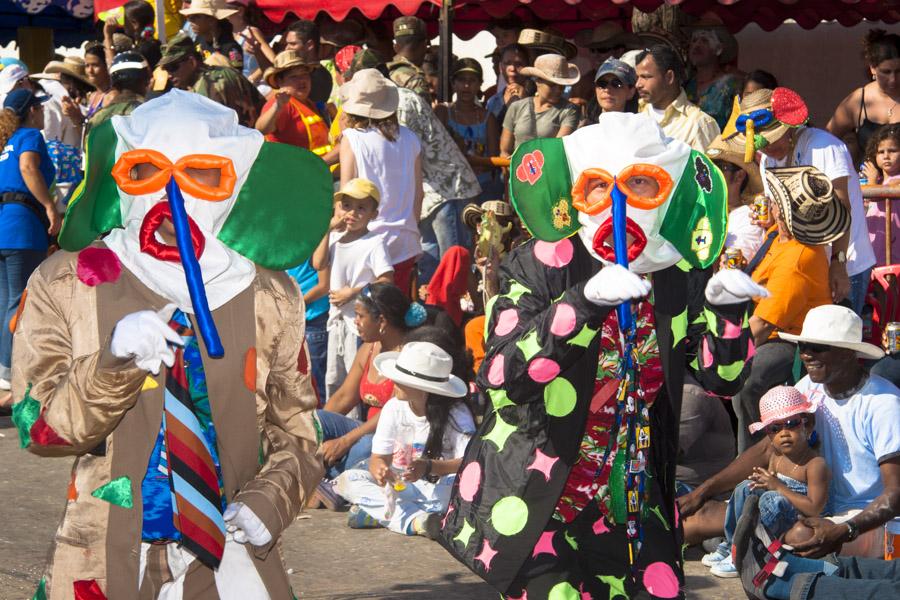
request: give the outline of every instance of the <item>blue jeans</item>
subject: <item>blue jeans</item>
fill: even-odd
[[[798,520],[799,514],[797,510],[781,493],[760,489],[750,490],[750,481],[745,480],[736,487],[726,508],[726,512],[724,529],[726,542],[722,543],[730,549],[737,523],[743,511],[744,504],[749,497],[755,495],[760,497],[759,504],[760,521],[773,537],[778,537],[788,531]],[[806,485],[790,480],[786,482],[791,490],[800,493],[806,494]]]
[[[836,557],[837,571],[828,575],[822,572],[808,573],[793,573],[790,598],[831,600],[829,599],[878,600],[900,597],[900,561],[896,560],[889,561],[850,557]],[[790,570],[794,570],[793,562],[789,561]],[[811,563],[823,561],[806,561]]]
[[[328,314],[327,312],[306,322],[306,338],[310,359],[310,368],[314,379],[314,383],[318,396],[320,409],[324,404],[326,396],[325,381],[327,362],[328,334],[326,329]]]
[[[871,278],[871,267],[863,272],[850,277],[850,291],[848,297],[852,310],[860,315],[865,303],[865,299]]]
[[[422,239],[423,254],[419,259],[419,284],[424,285],[430,281],[442,257],[450,247],[457,245],[468,248],[471,242],[471,235],[461,218],[463,208],[467,202],[466,200],[447,200],[427,218],[420,223],[419,227]]]
[[[880,376],[888,380],[896,386],[900,386],[900,354],[895,354],[891,355],[887,355],[873,364],[870,373]]]
[[[371,455],[373,434],[366,434],[356,441],[345,456],[326,469],[326,478],[333,479],[348,469],[356,467],[369,459]],[[324,441],[336,439],[359,427],[362,423],[356,420],[340,414],[320,409],[316,411],[322,428],[323,437]]]
[[[12,334],[9,328],[9,323],[17,311],[29,277],[47,255],[46,250],[26,250],[0,250],[0,314],[3,318],[0,322],[0,378],[9,380],[11,376],[12,342]]]

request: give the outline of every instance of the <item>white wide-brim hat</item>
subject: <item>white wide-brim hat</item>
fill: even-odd
[[[453,361],[449,354],[434,344],[426,342],[409,342],[403,346],[400,352],[384,352],[374,358],[373,363],[378,372],[396,383],[434,394],[456,398],[465,396],[468,391],[466,383],[458,377],[452,375]]]
[[[800,335],[779,332],[778,336],[782,339],[794,343],[803,342],[830,346],[855,350],[860,358],[879,359],[886,355],[884,351],[877,346],[862,341],[862,320],[853,310],[839,305],[824,305],[812,309],[808,312],[804,320]]]

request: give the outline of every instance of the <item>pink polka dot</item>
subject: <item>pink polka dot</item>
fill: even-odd
[[[516,309],[509,308],[501,312],[498,316],[494,331],[496,335],[503,336],[507,335],[515,328],[518,323],[519,318]]]
[[[646,589],[651,595],[662,598],[674,598],[678,596],[679,590],[678,579],[670,566],[662,562],[655,562],[648,566],[643,575],[643,584]]]
[[[536,358],[529,364],[528,371],[529,375],[535,382],[544,383],[553,379],[560,373],[560,367],[555,361],[545,358]]]
[[[459,491],[460,495],[465,501],[470,502],[473,500],[481,484],[481,468],[478,462],[473,462],[465,467],[460,475]]]
[[[555,312],[551,326],[551,333],[557,336],[568,336],[574,330],[577,321],[575,311],[573,307],[566,303],[561,303],[556,306]]]
[[[565,266],[573,259],[574,249],[572,242],[568,239],[564,239],[554,243],[542,241],[536,241],[533,248],[535,256],[540,262],[549,267],[560,268]]]
[[[488,380],[491,385],[498,386],[502,385],[505,380],[504,370],[505,366],[505,360],[503,354],[498,354],[492,361],[489,368],[487,376]]]

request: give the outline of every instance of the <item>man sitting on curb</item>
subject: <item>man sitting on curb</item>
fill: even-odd
[[[778,333],[782,339],[799,343],[800,356],[808,373],[795,387],[817,404],[816,432],[822,443],[822,454],[833,473],[826,512],[833,515],[827,519],[807,518],[801,523],[812,530],[808,541],[794,548],[805,556],[816,557],[842,550],[842,554],[872,557],[881,555],[883,525],[900,514],[900,390],[881,377],[865,373],[858,358],[880,358],[883,354],[881,348],[862,342],[862,321],[852,310],[834,305],[826,305],[809,310],[799,335]],[[772,446],[768,440],[762,440],[740,455],[725,469],[679,500],[682,518],[687,518],[703,506],[709,498],[733,488],[752,472],[753,467],[768,465]],[[742,570],[736,555],[735,565]]]

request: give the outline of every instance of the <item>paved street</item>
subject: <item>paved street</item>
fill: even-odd
[[[345,527],[346,514],[314,509],[299,519],[284,536],[285,557],[295,592],[302,599],[348,600],[352,599],[449,600],[497,600],[498,594],[454,560],[439,545],[423,538],[408,538],[382,530],[356,531]],[[0,534],[0,600],[17,600],[31,598],[61,513],[71,459],[43,459],[18,449],[17,435],[7,416],[0,419]],[[698,554],[691,551],[687,568],[687,597],[714,600],[732,600],[744,597],[737,580],[716,580],[697,562]]]

